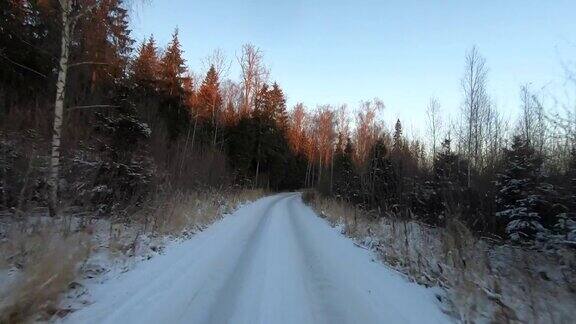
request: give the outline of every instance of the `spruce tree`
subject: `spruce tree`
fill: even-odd
[[[161,60],[160,69],[160,78],[161,88],[163,95],[163,102],[161,103],[160,112],[165,122],[170,140],[174,140],[187,129],[190,127],[190,120],[191,118],[184,89],[184,83],[187,69],[182,54],[181,45],[178,36],[178,30],[176,29],[172,36],[172,39]]]
[[[437,155],[434,161],[434,181],[437,183],[438,187],[444,190],[456,190],[466,185],[466,175],[467,163],[462,157],[451,150],[451,139],[445,139],[443,143],[440,151]]]
[[[170,96],[180,96],[182,88],[182,81],[186,71],[185,61],[182,56],[183,53],[181,47],[178,34],[180,33],[177,28],[172,36],[172,39],[167,48],[161,60],[161,68],[160,75],[164,91]]]
[[[276,82],[271,86],[273,87],[268,91],[268,100],[266,108],[267,113],[270,117],[278,126],[278,127],[284,131],[286,131],[287,127],[287,121],[286,100],[283,91]]]
[[[368,172],[366,177],[365,194],[370,205],[383,209],[396,203],[395,194],[397,182],[392,164],[388,156],[388,151],[383,140],[381,138],[376,141],[370,152],[368,163]]]
[[[139,48],[137,55],[131,66],[131,76],[136,85],[146,88],[155,88],[155,85],[158,79],[158,74],[160,70],[160,63],[158,53],[158,51],[154,37],[150,36],[148,40],[142,43]]]
[[[542,161],[533,148],[520,136],[517,135],[513,137],[513,142],[510,149],[504,150],[504,165],[503,172],[497,175],[497,195],[496,200],[499,210],[496,215],[503,223],[505,227],[505,231],[509,238],[516,242],[533,240],[540,234],[542,234],[545,230],[542,224],[542,216],[539,212],[539,208],[544,198],[538,190],[538,184]]]
[[[218,75],[213,65],[211,66],[206,75],[198,92],[197,97],[196,108],[199,118],[206,120],[211,120],[217,118],[222,106],[222,98],[219,89],[219,84]]]
[[[402,130],[402,126],[400,121],[401,120],[397,119],[393,136],[393,150],[394,154],[399,154],[402,152],[403,148]]]
[[[334,155],[333,178],[333,192],[336,197],[355,203],[359,202],[360,197],[359,192],[359,178],[354,166],[353,157],[354,157],[354,153],[351,141],[348,138],[343,151],[340,144]]]

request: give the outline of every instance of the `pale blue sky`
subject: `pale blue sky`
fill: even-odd
[[[445,112],[456,115],[461,101],[460,83],[466,50],[475,44],[486,59],[489,69],[489,90],[500,110],[512,114],[517,110],[519,85],[531,81],[535,88],[552,84],[561,84],[563,75],[562,62],[576,60],[576,0],[495,0],[377,1],[373,0],[357,1],[319,0],[315,1],[235,0],[222,1],[170,0],[153,0],[148,4],[137,8],[133,20],[134,35],[139,40],[153,33],[161,45],[167,43],[175,27],[179,28],[186,60],[195,73],[202,70],[201,59],[217,48],[221,48],[233,62],[229,77],[237,79],[239,72],[234,58],[243,43],[250,42],[263,49],[266,64],[271,67],[271,75],[284,89],[290,105],[300,101],[311,107],[326,103],[336,104],[348,103],[353,109],[361,99],[380,98],[386,103],[385,119],[402,118],[406,128],[423,127],[425,107],[430,96],[438,97]]]

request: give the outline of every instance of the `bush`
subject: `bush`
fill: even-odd
[[[313,190],[305,190],[302,194],[302,200],[307,204],[311,204],[316,198],[316,192]]]

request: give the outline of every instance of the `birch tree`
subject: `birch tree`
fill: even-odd
[[[376,98],[370,101],[362,101],[360,104],[360,109],[356,116],[356,126],[354,135],[354,139],[356,158],[357,163],[362,164],[365,162],[369,153],[377,139],[381,129],[378,119],[378,113],[384,109],[384,104],[380,99]]]
[[[247,116],[251,110],[257,93],[262,85],[265,83],[268,77],[269,73],[268,69],[264,66],[263,59],[263,55],[261,50],[252,44],[243,44],[241,55],[237,58],[241,69],[241,79],[243,94],[243,98],[240,113],[241,116]]]
[[[308,117],[304,105],[301,103],[297,103],[294,107],[290,114],[287,137],[290,145],[293,152],[297,155],[303,152],[305,148],[304,145],[306,120]]]
[[[58,199],[59,174],[60,168],[62,134],[66,97],[67,80],[69,69],[72,67],[87,64],[105,64],[101,62],[85,62],[69,63],[71,45],[74,43],[73,36],[77,21],[101,4],[101,0],[58,0],[60,17],[59,22],[61,31],[60,42],[60,51],[54,108],[54,114],[50,161],[48,178],[49,192],[49,198],[48,202],[50,215],[54,217],[57,213]],[[108,107],[108,105],[95,105],[91,106],[73,107],[75,108]]]
[[[466,55],[465,64],[465,72],[461,82],[464,97],[463,110],[463,115],[465,119],[466,135],[465,152],[468,159],[467,184],[469,188],[471,184],[472,163],[475,167],[479,167],[481,163],[482,147],[482,117],[489,102],[488,96],[486,91],[487,75],[486,59],[481,56],[475,45]]]
[[[438,138],[440,134],[441,122],[442,122],[440,114],[440,104],[438,98],[432,97],[429,101],[426,111],[427,118],[428,124],[428,129],[431,139],[432,157],[434,162],[436,155],[436,151]]]

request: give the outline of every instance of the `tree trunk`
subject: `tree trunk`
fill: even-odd
[[[330,179],[330,194],[333,194],[333,183],[334,165],[334,152],[332,152],[331,158],[331,162]]]
[[[189,141],[191,127],[189,122],[188,127],[188,129],[187,134],[184,145],[183,152],[181,154],[181,160],[179,169],[178,173],[179,177],[182,173],[183,168],[186,157],[188,145],[188,141]]]
[[[196,132],[198,119],[198,114],[196,111],[194,124],[192,137],[191,144],[191,151],[194,152],[194,148]]]
[[[59,67],[54,110],[53,135],[51,145],[51,153],[48,184],[50,189],[49,196],[49,210],[50,216],[56,216],[58,204],[58,188],[59,178],[61,138],[62,126],[63,122],[64,104],[66,92],[66,84],[68,68],[69,51],[70,29],[69,13],[70,7],[70,0],[62,1],[62,13],[61,24],[62,28],[61,43],[61,53],[59,61]]]
[[[260,142],[258,143],[257,152],[257,159],[256,172],[255,177],[254,188],[258,188],[258,178],[259,174],[260,160]]]
[[[213,147],[216,148],[217,138],[217,130],[218,132],[217,125],[217,117],[216,119],[217,114],[216,110],[216,106],[215,102],[213,102],[212,107],[212,115],[214,131],[213,138]],[[215,101],[214,99],[213,101]]]
[[[258,186],[258,182],[259,170],[260,160],[258,159],[257,161],[256,170],[254,186],[254,188],[257,188]]]
[[[322,158],[319,154],[318,174],[317,185],[320,185],[320,183],[322,175]]]

